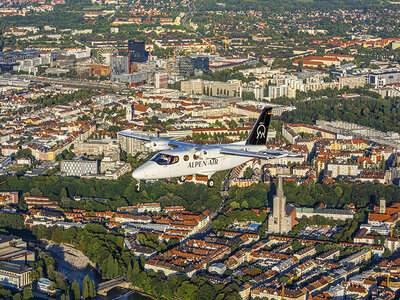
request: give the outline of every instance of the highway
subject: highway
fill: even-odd
[[[191,31],[198,36],[202,38],[203,38],[203,36],[191,28],[187,23],[187,21],[190,15],[192,15],[196,12],[196,8],[194,2],[196,0],[190,0],[188,3],[188,10],[185,14],[185,15],[182,20],[182,23],[187,30],[190,31]]]

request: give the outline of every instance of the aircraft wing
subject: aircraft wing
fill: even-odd
[[[238,156],[242,156],[251,158],[270,159],[276,157],[276,155],[272,155],[259,153],[255,152],[250,152],[238,150],[229,149],[225,148],[221,148],[220,153],[223,154],[234,155]]]
[[[299,156],[295,153],[273,150],[272,152],[268,151],[264,151],[267,153],[252,152],[237,150],[225,148],[221,148],[220,153],[223,154],[233,155],[247,157],[251,158],[270,159],[278,157],[293,156]]]
[[[158,142],[165,143],[172,147],[187,148],[194,148],[199,147],[199,145],[188,143],[167,139],[162,138],[152,137],[145,135],[138,134],[132,133],[128,131],[121,131],[117,134],[124,136],[133,138],[138,139],[143,141],[154,142]]]
[[[300,154],[286,151],[281,151],[277,150],[267,149],[268,150],[263,150],[262,153],[270,154],[280,156],[286,156],[297,157],[301,156]]]

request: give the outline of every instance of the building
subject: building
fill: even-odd
[[[359,170],[359,166],[354,164],[348,164],[342,163],[344,164],[336,163],[329,163],[326,168],[327,170],[332,172],[332,178],[336,178],[339,176],[355,176],[359,175],[360,171]]]
[[[283,188],[282,177],[279,177],[277,192],[276,196],[274,196],[273,203],[273,213],[269,216],[268,223],[268,231],[270,232],[282,234],[288,233],[294,225],[292,221],[292,217],[293,211],[296,213],[294,208],[286,205],[286,198],[284,195]],[[290,214],[287,213],[290,211]]]
[[[393,226],[399,221],[400,217],[400,208],[398,204],[399,203],[394,203],[389,207],[386,206],[386,201],[385,199],[381,199],[379,205],[374,207],[374,211],[369,213],[368,220],[368,224],[374,226],[381,226],[385,224],[389,226]]]
[[[181,91],[185,93],[198,94],[202,94],[211,96],[220,95],[224,95],[228,97],[235,97],[240,95],[240,89],[243,83],[239,80],[230,80],[226,82],[212,81],[207,81],[200,79],[192,79],[194,80],[182,81],[181,84]],[[236,113],[240,113],[238,108],[235,107]],[[221,114],[221,108],[218,108],[218,113]],[[256,113],[256,119],[259,115],[258,111]]]
[[[395,83],[399,83],[400,81],[400,72],[396,71],[382,71],[378,72],[372,73],[368,75],[368,83],[373,85],[378,88],[383,87],[389,84]]]
[[[196,70],[207,71],[210,69],[209,64],[209,57],[202,56],[198,56],[194,58],[194,67]]]
[[[156,89],[163,89],[168,88],[168,73],[166,72],[156,72],[154,76],[154,85]]]
[[[0,192],[0,205],[14,204],[18,204],[19,196],[19,192],[15,191],[11,192]]]
[[[221,263],[216,263],[212,264],[209,268],[209,272],[212,273],[214,272],[220,275],[225,274],[223,273],[227,270],[227,266],[225,264]]]
[[[27,243],[17,236],[0,234],[0,261],[6,261],[17,264],[22,265],[26,265],[35,261],[35,253],[31,251],[27,250]]]
[[[327,218],[332,218],[338,220],[343,220],[343,221],[354,218],[354,212],[353,212],[349,210],[340,209],[318,208],[312,209],[314,208],[301,207],[297,207],[296,210],[296,215],[299,219],[300,218],[304,217],[311,218],[314,216],[321,216]]]
[[[21,289],[30,284],[31,284],[30,273],[33,269],[29,267],[16,264],[4,261],[0,261],[0,282],[3,286],[13,288]]]
[[[24,200],[28,207],[28,209],[35,207],[39,207],[46,208],[54,209],[58,207],[58,202],[56,201],[49,200],[49,198],[47,197],[30,196],[26,196],[25,195]]]
[[[137,154],[138,153],[143,153],[143,155],[145,155],[149,152],[149,148],[145,146],[146,142],[135,138],[131,137],[124,136],[118,133],[117,132],[118,141],[122,150],[133,156]],[[138,131],[130,131],[133,133],[144,134],[150,136],[157,136],[157,132],[153,131],[146,132],[136,130]]]
[[[40,278],[37,283],[37,286],[40,291],[46,293],[52,293],[55,291],[50,289],[51,285],[51,281],[49,279],[45,278]]]
[[[128,104],[126,107],[126,120],[128,121],[132,121],[134,117],[134,105],[132,104]]]
[[[0,157],[0,172],[3,171],[12,164],[12,160],[10,156],[2,156],[4,157]]]
[[[194,70],[195,72],[195,61],[193,58],[189,57],[181,57],[179,60],[178,65],[179,71],[179,75],[187,77],[193,76],[195,75]]]
[[[145,49],[145,42],[143,41],[133,40],[129,40],[128,43],[129,59],[130,63],[136,62],[138,63],[142,63],[147,61],[148,57],[148,53]]]
[[[111,153],[119,153],[119,144],[117,140],[115,139],[90,139],[82,141],[78,141],[74,143],[74,154],[99,155]]]
[[[65,174],[65,176],[80,176],[93,174],[97,174],[98,172],[98,162],[96,161],[82,160],[63,160],[60,164],[61,168],[61,172]]]
[[[354,254],[349,256],[342,260],[340,262],[344,264],[361,264],[361,263],[369,260],[372,256],[372,251],[369,249],[364,249]]]
[[[129,74],[130,72],[129,68],[130,68],[129,64],[129,60],[128,56],[112,56],[110,59],[111,78],[110,76],[111,81],[118,81],[119,75]]]

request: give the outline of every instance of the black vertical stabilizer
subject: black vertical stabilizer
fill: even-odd
[[[271,118],[271,114],[272,108],[270,107],[265,107],[262,111],[248,138],[246,142],[246,145],[265,145],[267,140],[267,135],[270,122]]]

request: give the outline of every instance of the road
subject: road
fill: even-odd
[[[188,3],[188,10],[185,14],[185,15],[182,20],[182,23],[185,28],[189,31],[193,31],[196,35],[202,38],[202,36],[197,32],[192,29],[187,23],[187,21],[189,17],[189,15],[193,15],[196,11],[196,8],[194,2],[196,0],[190,0]]]

